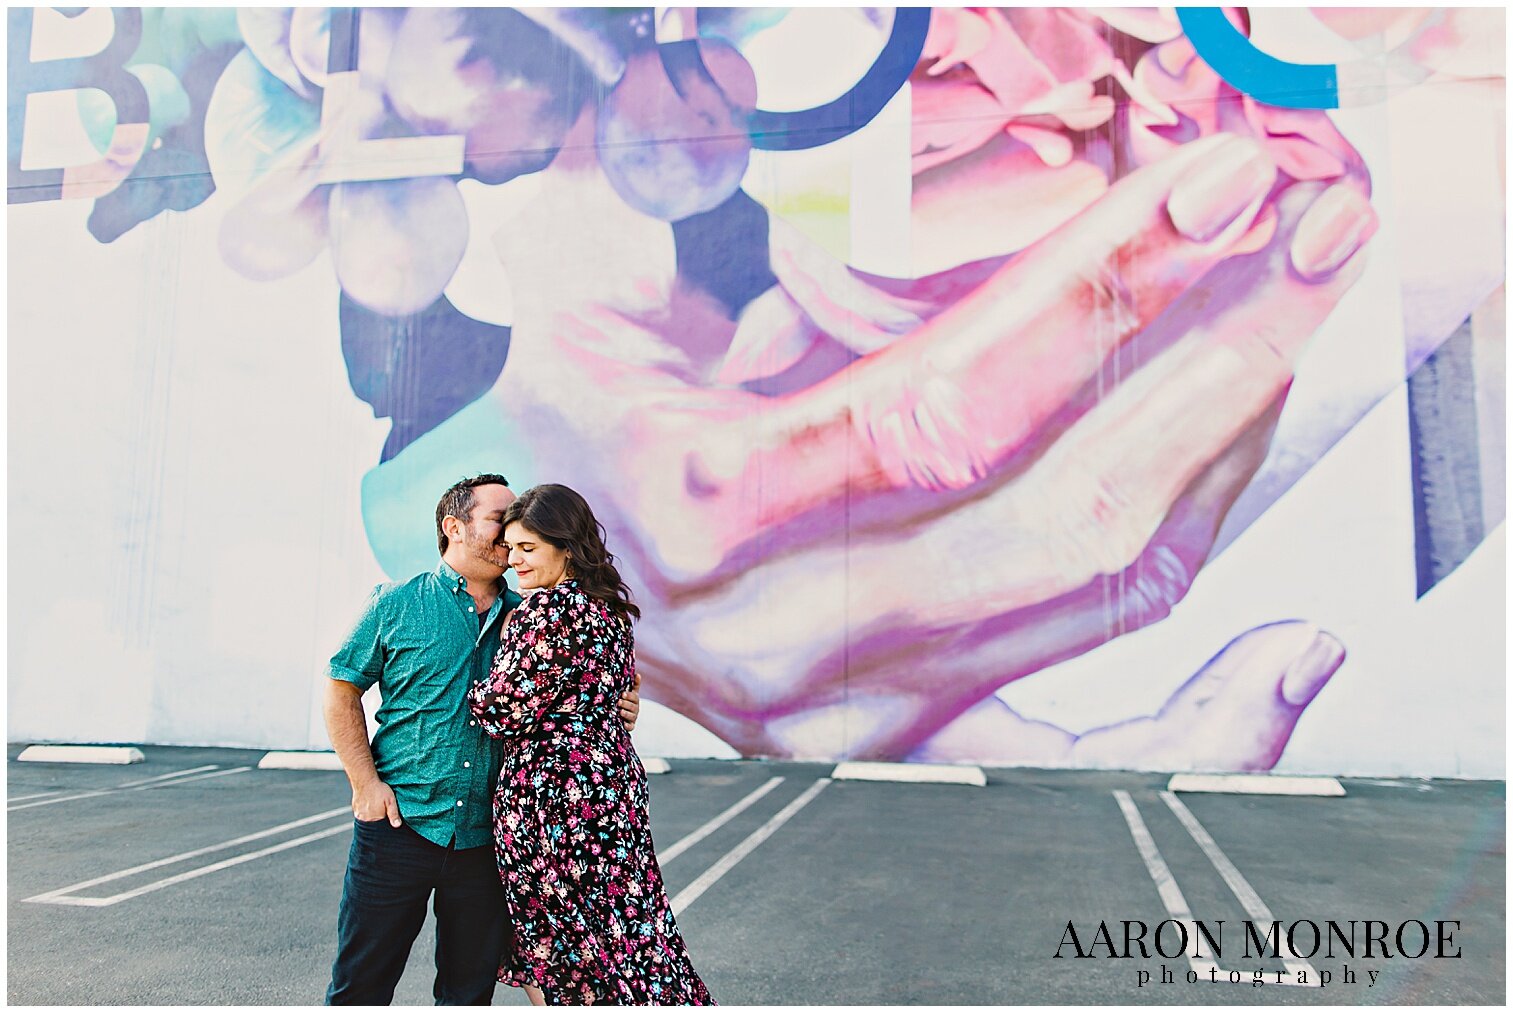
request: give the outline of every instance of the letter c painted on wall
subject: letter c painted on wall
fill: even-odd
[[[804,150],[831,143],[866,126],[888,103],[913,73],[923,51],[931,16],[931,8],[901,7],[896,9],[889,37],[868,71],[848,92],[829,102],[808,109],[789,111],[754,110],[747,124],[753,148],[774,151]],[[709,76],[699,56],[697,44],[691,37],[659,43],[659,52],[670,79],[676,83],[688,75]]]
[[[870,68],[851,90],[830,102],[806,110],[779,112],[758,109],[751,116],[749,126],[753,147],[766,150],[801,150],[828,143],[862,128],[876,116],[901,88],[915,69],[924,48],[932,11],[927,7],[897,7],[888,40]]]
[[[1300,64],[1284,61],[1259,50],[1229,20],[1220,7],[1178,7],[1177,13],[1185,35],[1200,57],[1231,86],[1259,101],[1274,106],[1302,109],[1334,109],[1340,106],[1337,66],[1333,64]]]

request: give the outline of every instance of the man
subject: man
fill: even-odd
[[[350,781],[355,824],[339,915],[337,953],[326,998],[327,1004],[389,1004],[434,891],[437,926],[435,999],[438,1005],[490,1005],[502,951],[514,941],[492,847],[491,800],[502,757],[502,743],[487,737],[469,711],[465,695],[473,683],[487,676],[504,616],[522,600],[503,582],[502,516],[515,497],[502,476],[486,474],[459,482],[445,492],[435,510],[440,563],[434,571],[375,588],[361,617],[331,662],[323,709],[328,733]],[[376,682],[381,689],[378,729],[370,745],[360,696]],[[634,690],[620,701],[622,718],[633,728],[640,697]]]

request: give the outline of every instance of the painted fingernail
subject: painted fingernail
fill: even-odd
[[[1280,686],[1282,695],[1287,702],[1295,706],[1303,706],[1310,702],[1339,667],[1345,656],[1345,649],[1342,643],[1327,632],[1320,631],[1310,645],[1289,667],[1283,675]]]
[[[1174,225],[1188,238],[1198,242],[1208,242],[1242,217],[1253,218],[1275,178],[1275,164],[1260,144],[1248,138],[1233,137],[1216,148],[1176,182],[1167,203],[1168,212]]]
[[[1325,191],[1303,215],[1293,239],[1290,250],[1293,266],[1306,280],[1315,281],[1338,270],[1376,231],[1378,220],[1367,198],[1352,186],[1338,184]]]

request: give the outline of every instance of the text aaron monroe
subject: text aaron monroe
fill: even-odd
[[[1404,920],[1395,926],[1383,920],[1355,920],[1241,922],[1241,959],[1297,961],[1316,957],[1370,959],[1409,958],[1460,959],[1461,949],[1454,939],[1460,920]],[[1091,933],[1068,920],[1054,955],[1056,959],[1149,959],[1156,956],[1172,959],[1187,958],[1193,965],[1182,975],[1191,984],[1202,980],[1242,982],[1240,971],[1221,971],[1215,963],[1225,958],[1225,921],[1166,919],[1152,927],[1139,920],[1120,920],[1111,931],[1108,921],[1100,921]],[[1318,970],[1316,983],[1308,980],[1307,970],[1289,962],[1287,971],[1247,972],[1254,987],[1267,983],[1327,986],[1334,978],[1328,970]],[[1156,983],[1173,984],[1177,977],[1163,965]],[[1137,986],[1153,983],[1150,970],[1137,971]],[[1347,964],[1341,983],[1354,985],[1359,979]],[[1375,984],[1379,969],[1364,969],[1368,988]]]

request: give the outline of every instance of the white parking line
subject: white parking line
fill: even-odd
[[[1194,950],[1187,955],[1190,965],[1201,977],[1218,965],[1197,955],[1200,936],[1188,904],[1169,867],[1164,860],[1134,802],[1128,792],[1116,789],[1113,793],[1121,809],[1135,844],[1155,884],[1163,905],[1171,918],[1184,925]]]
[[[148,779],[153,783],[134,782],[108,789],[102,789],[18,805],[9,806],[7,811],[11,812],[70,801],[107,795],[127,791],[139,791],[172,786],[184,783],[245,772],[252,769],[249,765],[225,770],[220,770],[183,777],[177,776],[206,768],[192,768],[159,778]],[[164,780],[171,775],[175,780]]]
[[[1129,793],[1123,790],[1114,790],[1113,794],[1120,807],[1137,848],[1156,886],[1163,904],[1171,918],[1183,924],[1193,945],[1193,952],[1187,954],[1190,965],[1201,979],[1213,970],[1210,980],[1217,978],[1219,983],[1230,983],[1229,972],[1219,967],[1214,961],[1196,956],[1200,936],[1190,909],[1168,865],[1164,860],[1137,807]],[[1294,973],[1293,980],[1278,981],[1278,985],[1299,985]],[[1304,964],[1301,969],[1311,972],[1310,980],[1318,980],[1311,966]],[[1241,972],[1246,981],[1253,980],[1252,972]],[[1286,965],[1290,973],[1296,970],[1290,962]]]
[[[125,782],[116,787],[125,788],[176,778],[181,776],[219,769],[218,763],[175,771],[153,777]]]
[[[349,805],[293,821],[227,841],[160,859],[27,898],[23,902],[83,906],[107,906],[157,889],[246,861],[338,833],[350,828],[345,824],[272,847],[176,875],[114,896],[102,898],[82,898],[65,896],[84,889],[229,848],[341,815],[351,815],[351,809]]]
[[[1209,859],[1253,921],[1268,924],[1275,920],[1269,909],[1253,888],[1218,846],[1211,836],[1181,800],[1170,791],[1163,791],[1160,796]],[[1284,963],[1290,973],[1306,972],[1316,981],[1318,974],[1308,962],[1296,956],[1284,935],[1280,942],[1285,952]]]
[[[84,798],[145,784],[179,777],[184,775],[219,769],[219,765],[211,764],[172,772],[151,778],[126,782],[109,789],[103,789],[71,796],[71,798]],[[7,804],[59,795],[64,789],[47,791],[7,798]],[[64,801],[62,798],[54,801]]]
[[[676,842],[657,856],[659,865],[665,865],[698,843],[756,802],[785,780],[783,776],[775,776],[740,800],[686,836]]]
[[[146,788],[173,787],[187,782],[198,781],[246,772],[254,769],[248,765],[186,777],[169,782],[162,782],[130,790],[142,790]]]
[[[674,914],[680,914],[709,888],[733,868],[763,842],[769,838],[785,823],[831,783],[830,778],[820,778],[803,793],[741,842],[680,892],[670,901]]]
[[[10,805],[6,811],[11,812],[47,805],[87,798],[97,797],[114,793],[121,789],[106,789],[55,798],[19,805]]]

